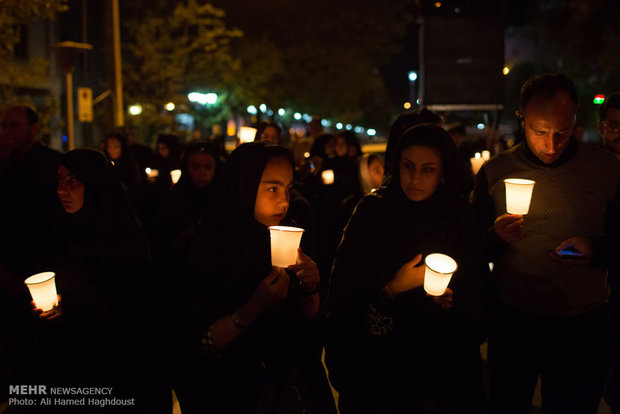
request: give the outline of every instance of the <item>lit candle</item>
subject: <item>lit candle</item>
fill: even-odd
[[[472,168],[474,175],[476,175],[485,161],[483,157],[482,159],[480,152],[476,152],[474,157],[471,157],[470,160]]]
[[[159,173],[160,172],[156,169],[152,169],[147,167],[145,170],[146,173],[149,178],[154,178],[158,177]]]
[[[55,284],[55,272],[42,272],[28,277],[24,282],[28,288],[37,308],[39,308],[46,312],[58,305],[56,285]]]
[[[524,215],[528,213],[533,189],[535,181],[524,179],[514,178],[504,179],[506,192],[506,211],[510,214],[515,214]]]
[[[321,175],[323,183],[327,185],[335,183],[334,182],[334,171],[332,170],[325,170],[323,171],[322,171]]]
[[[482,158],[486,161],[488,161],[490,158],[490,151],[486,150],[482,151]]]
[[[272,265],[285,268],[296,263],[297,257],[297,252],[303,233],[305,230],[301,228],[284,226],[270,226],[271,256]]]
[[[431,295],[435,296],[439,296],[443,295],[450,281],[452,275],[457,269],[457,263],[450,257],[446,255],[437,253],[426,256],[425,263],[426,267],[424,281],[424,290]]]
[[[256,134],[257,130],[256,128],[248,127],[244,127],[246,126],[239,128],[239,132],[238,137],[241,142],[241,143],[252,142],[254,141]]]
[[[171,179],[174,185],[175,184],[176,184],[180,178],[182,174],[181,170],[180,169],[176,169],[171,171],[170,172]]]

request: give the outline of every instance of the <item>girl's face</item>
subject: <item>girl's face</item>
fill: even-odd
[[[378,158],[374,158],[370,163],[368,169],[372,188],[379,188],[383,181],[384,171],[384,167],[382,162]]]
[[[431,197],[441,182],[443,171],[442,162],[439,152],[435,149],[423,146],[414,145],[403,150],[400,161],[400,180],[401,188],[409,200],[414,201],[422,201]]]
[[[68,168],[63,165],[61,165],[58,170],[57,177],[57,192],[61,203],[66,213],[71,214],[76,213],[82,209],[84,202],[84,185]]]
[[[278,225],[285,216],[288,210],[290,194],[290,191],[293,185],[293,171],[290,162],[284,158],[279,157],[270,159],[262,174],[258,189],[255,205],[254,215],[256,220],[266,226]]]
[[[122,154],[122,149],[121,142],[116,138],[111,137],[106,139],[106,150],[109,156],[112,160],[119,160]]]
[[[341,136],[337,136],[335,140],[335,152],[338,157],[343,157],[348,155],[348,148],[347,143],[345,138]]]
[[[215,171],[215,160],[212,155],[205,153],[195,153],[190,156],[187,163],[188,173],[193,184],[197,187],[202,189],[207,187],[212,182]]]

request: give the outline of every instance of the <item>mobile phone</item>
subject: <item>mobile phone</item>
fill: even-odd
[[[552,249],[550,252],[554,257],[562,259],[581,260],[586,259],[586,255],[571,247],[568,247],[558,251]]]

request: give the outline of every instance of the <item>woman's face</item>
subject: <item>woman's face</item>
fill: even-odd
[[[68,168],[63,165],[61,165],[58,170],[57,177],[57,192],[61,203],[66,213],[72,214],[76,213],[82,209],[84,202],[84,185]]]
[[[384,173],[384,167],[382,162],[378,158],[374,158],[370,163],[368,169],[372,188],[378,188],[382,185]]]
[[[348,155],[348,148],[347,143],[345,138],[341,136],[337,136],[335,140],[335,152],[338,157],[343,157]]]
[[[169,157],[170,153],[168,145],[165,144],[160,142],[160,143],[157,144],[157,151],[159,155],[163,158],[167,159]]]
[[[443,171],[442,162],[439,152],[435,149],[423,146],[414,145],[403,150],[400,161],[400,182],[402,190],[409,200],[414,201],[422,201],[431,197],[441,182]]]
[[[261,141],[268,141],[273,143],[274,144],[279,144],[279,135],[278,131],[275,127],[271,126],[267,126],[263,131],[260,136],[259,139]]]
[[[109,157],[113,160],[117,160],[121,158],[122,154],[122,147],[121,142],[117,138],[111,137],[106,139],[106,151]]]
[[[202,189],[207,187],[212,182],[215,172],[215,160],[212,155],[205,153],[196,153],[191,155],[190,155],[187,163],[187,167],[190,179],[195,186]]]
[[[278,225],[285,216],[288,210],[290,195],[290,191],[293,185],[293,171],[290,162],[284,158],[279,157],[270,159],[264,170],[260,181],[255,204],[254,216],[256,220],[266,226]]]

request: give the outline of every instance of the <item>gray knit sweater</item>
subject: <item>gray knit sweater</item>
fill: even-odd
[[[620,162],[611,154],[588,145],[582,145],[573,140],[571,155],[551,166],[537,162],[532,153],[522,143],[498,155],[486,163],[481,170],[481,182],[486,178],[488,194],[477,194],[477,197],[490,197],[489,203],[493,205],[490,221],[506,212],[505,187],[503,180],[507,178],[523,178],[535,181],[529,213],[524,217],[524,238],[507,246],[495,260],[493,275],[498,284],[500,299],[509,306],[541,316],[565,316],[576,315],[605,304],[608,297],[607,270],[602,264],[572,265],[557,262],[547,255],[563,240],[577,236],[592,238],[608,236],[609,231],[607,219],[609,209],[619,207],[614,205],[620,180]]]

